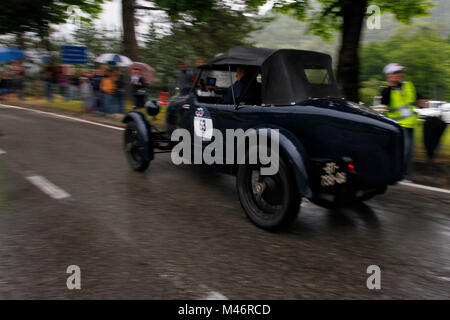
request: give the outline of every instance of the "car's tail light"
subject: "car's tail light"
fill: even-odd
[[[344,157],[343,160],[346,164],[348,170],[351,171],[355,171],[355,165],[352,158],[348,157]]]

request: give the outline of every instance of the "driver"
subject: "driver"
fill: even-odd
[[[250,104],[261,105],[261,85],[257,82],[256,77],[256,71],[251,69],[239,66],[236,70],[236,77],[237,81],[233,85],[229,87],[223,99],[223,104],[234,104],[233,97],[233,91],[234,93],[235,101],[238,106],[242,100],[246,104]]]

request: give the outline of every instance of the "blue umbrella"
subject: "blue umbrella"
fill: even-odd
[[[23,59],[25,57],[25,53],[21,50],[16,48],[0,48],[0,62],[6,62]]]

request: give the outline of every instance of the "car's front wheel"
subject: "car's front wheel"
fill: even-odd
[[[126,125],[124,136],[124,144],[125,154],[129,164],[133,170],[141,172],[145,171],[148,167],[151,161],[143,159],[142,152],[143,147],[142,144],[143,140],[140,135],[139,131],[134,121],[129,121]]]
[[[275,175],[267,176],[260,175],[260,165],[243,164],[238,167],[237,177],[236,181],[240,202],[248,218],[257,226],[265,229],[274,230],[280,229],[288,226],[295,221],[300,207],[301,197],[296,187],[291,171],[284,160],[280,156],[279,166],[279,170]]]

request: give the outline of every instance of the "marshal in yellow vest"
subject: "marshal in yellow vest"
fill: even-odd
[[[391,89],[390,94],[390,104],[388,107],[389,112],[387,114],[388,117],[393,119],[399,122],[402,127],[411,128],[415,128],[417,121],[417,115],[413,112],[417,99],[416,90],[412,82],[404,82],[401,87],[401,89]]]

